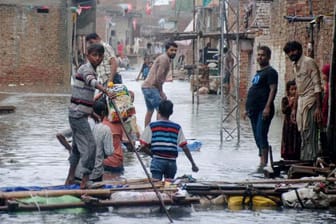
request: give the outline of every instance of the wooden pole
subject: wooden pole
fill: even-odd
[[[317,178],[305,179],[265,179],[257,180],[259,179],[254,180],[250,180],[234,182],[226,181],[218,181],[210,182],[212,181],[206,182],[203,181],[199,183],[201,184],[203,183],[208,185],[213,184],[236,184],[240,185],[257,184],[292,184],[305,183],[324,182],[336,182],[336,178],[331,178],[319,177],[315,177]]]
[[[142,167],[148,179],[150,184],[151,184],[152,188],[156,194],[156,195],[161,203],[161,207],[164,211],[166,215],[170,222],[171,223],[173,223],[173,221],[165,206],[164,202],[160,194],[154,184],[143,162],[139,154],[134,145],[133,141],[125,127],[125,125],[122,117],[120,113],[119,109],[115,103],[116,102],[112,99],[109,99],[109,100],[112,104],[119,119],[122,125],[122,129],[123,129],[125,134],[126,134],[128,140],[131,145],[134,152],[135,152],[136,156]]]
[[[118,188],[106,189],[87,189],[79,190],[81,189],[75,190],[72,189],[68,190],[52,190],[30,191],[8,192],[0,192],[0,199],[19,198],[25,198],[33,196],[56,196],[69,195],[76,196],[87,195],[99,197],[110,197],[111,193],[117,192],[118,191],[122,191],[147,190],[152,189],[152,185],[148,184],[140,184],[142,185],[135,186],[131,186]],[[163,185],[164,184],[157,182],[159,183],[155,183],[155,185],[156,189],[162,187]],[[172,191],[176,191],[176,189],[171,189]],[[168,190],[163,190],[166,191]]]
[[[336,6],[334,9],[334,21],[333,36],[332,53],[331,68],[331,72],[329,75],[329,103],[328,116],[327,135],[328,143],[329,149],[328,149],[331,160],[331,161],[336,162],[336,129],[335,131],[336,123],[336,107],[335,109],[336,95],[335,85],[336,81],[336,49]]]

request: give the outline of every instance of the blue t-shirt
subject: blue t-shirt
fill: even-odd
[[[278,81],[278,75],[277,71],[270,66],[269,66],[261,70],[258,70],[253,79],[252,80],[252,85],[249,90],[248,93],[246,103],[246,111],[248,112],[255,111],[259,111],[264,109],[268,99],[270,91],[270,85],[274,84],[277,85]],[[271,107],[272,110],[274,107],[273,101]]]

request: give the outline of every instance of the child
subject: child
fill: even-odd
[[[149,73],[149,71],[153,63],[153,62],[150,61],[149,58],[145,58],[144,61],[144,62],[140,71],[136,79],[137,81],[141,79],[145,80],[147,77]]]
[[[282,98],[282,111],[285,116],[284,119],[282,132],[281,155],[282,158],[286,160],[299,160],[300,158],[301,139],[300,134],[298,131],[297,124],[292,121],[290,117],[296,98],[296,84],[294,80],[286,82],[286,94],[288,95]]]
[[[198,168],[195,163],[187,146],[187,142],[184,136],[182,129],[180,125],[169,120],[170,115],[173,113],[173,103],[168,100],[162,100],[159,105],[158,112],[158,120],[150,123],[145,129],[140,140],[141,146],[140,150],[142,150],[153,158],[151,162],[150,169],[153,179],[162,180],[163,176],[165,180],[174,179],[177,169],[176,163],[176,159],[178,155],[178,151],[177,146],[181,147],[192,165],[192,172],[198,172]]]
[[[109,86],[109,90],[115,93],[116,97],[113,104],[110,102],[108,102],[108,108],[109,112],[108,116],[104,118],[103,123],[109,127],[112,133],[113,137],[113,141],[114,151],[113,155],[109,156],[103,160],[104,168],[104,175],[103,179],[105,180],[118,179],[124,173],[124,169],[123,162],[124,156],[122,146],[123,136],[125,136],[122,124],[116,111],[114,106],[117,107],[120,114],[122,120],[125,121],[135,113],[135,109],[131,100],[131,94],[127,88],[124,84],[116,84]]]
[[[93,169],[89,179],[94,182],[101,181],[103,180],[104,167],[103,166],[103,161],[105,157],[110,156],[114,153],[112,135],[111,131],[109,127],[102,123],[103,119],[107,116],[108,113],[106,104],[100,101],[96,101],[93,106],[94,113],[91,115],[96,119],[91,119],[92,123],[93,123],[91,129],[95,140],[96,146],[96,150],[95,165]],[[76,168],[75,179],[81,181],[82,179],[82,169],[81,162],[79,162]]]
[[[72,86],[72,90],[71,103],[69,107],[69,122],[73,135],[72,150],[69,158],[70,166],[68,176],[65,183],[66,185],[74,183],[75,171],[79,160],[81,161],[82,171],[82,180],[80,186],[81,189],[86,188],[86,184],[93,169],[95,164],[96,146],[94,138],[88,120],[88,116],[92,113],[93,108],[95,88],[106,94],[109,98],[114,98],[115,94],[106,90],[97,80],[96,67],[102,62],[104,55],[104,47],[100,44],[93,44],[88,47],[87,52],[88,52],[87,57],[88,62],[80,67],[73,78],[74,82]]]

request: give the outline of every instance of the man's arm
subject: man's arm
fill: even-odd
[[[117,72],[118,64],[116,56],[114,50],[110,45],[106,44],[104,46],[105,51],[104,56],[105,57],[109,58],[110,69],[111,75],[110,73],[109,81],[111,81],[113,82],[115,75]]]
[[[314,86],[315,98],[316,98],[315,103],[316,101],[316,108],[314,112],[314,118],[317,123],[321,123],[322,119],[321,104],[321,94],[322,88],[320,74],[319,69],[316,63],[314,62],[312,66],[311,75]]]
[[[163,91],[163,83],[165,82],[169,69],[169,64],[170,66],[169,60],[165,61],[166,60],[162,60],[162,58],[158,58],[157,60],[161,60],[158,63],[158,68],[156,72],[156,76],[157,80],[156,79],[157,87],[160,93],[160,95],[162,99],[166,99],[166,96],[164,92]]]
[[[314,112],[314,116],[315,120],[317,123],[321,123],[322,121],[321,103],[321,96],[320,92],[316,92],[315,94],[316,102],[316,108]]]
[[[270,115],[271,105],[275,97],[275,96],[277,89],[277,84],[271,84],[270,86],[270,90],[267,102],[263,111],[263,117],[265,118],[269,116]]]
[[[97,81],[96,84],[95,88],[99,90],[103,93],[107,95],[110,99],[114,99],[116,97],[116,93],[114,92],[108,91],[108,89],[107,89],[99,83]]]
[[[111,69],[110,79],[109,81],[113,82],[115,76],[117,72],[118,65],[117,61],[115,57],[112,57],[110,60],[110,71]]]
[[[182,146],[182,148],[185,154],[190,162],[192,166],[192,171],[194,172],[198,172],[199,169],[196,165],[191,154],[189,148],[188,150],[187,143],[186,145]]]
[[[151,157],[153,157],[153,154],[148,145],[141,145],[139,149],[138,150],[138,151],[143,152]]]

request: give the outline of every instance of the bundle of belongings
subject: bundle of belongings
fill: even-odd
[[[125,121],[129,118],[135,115],[135,107],[133,106],[132,99],[131,95],[127,88],[124,84],[114,84],[113,86],[108,88],[109,90],[110,91],[116,93],[117,97],[114,99],[115,105],[120,113],[122,119]],[[112,102],[110,100],[108,103],[108,118],[112,123],[116,122],[120,122],[120,120]]]

